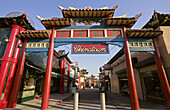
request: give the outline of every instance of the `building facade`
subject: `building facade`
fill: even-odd
[[[138,97],[140,100],[151,101],[155,102],[156,103],[165,104],[163,92],[161,85],[160,78],[161,78],[159,74],[158,73],[158,69],[157,67],[154,53],[150,52],[140,51],[142,52],[132,52],[131,56],[134,72]],[[156,42],[157,42],[160,53],[166,73],[168,79],[169,81],[169,70],[170,58],[168,49],[169,49],[169,40],[170,32],[169,34],[170,21],[166,18],[170,16],[169,14],[161,14],[154,11],[154,14],[150,20],[144,27],[145,29],[147,28],[155,30],[159,30],[163,31],[163,34],[156,38]],[[111,74],[111,92],[115,93],[119,93],[125,95],[129,95],[129,84],[126,65],[126,60],[124,52],[124,49],[122,49],[107,63],[111,66],[110,70]]]

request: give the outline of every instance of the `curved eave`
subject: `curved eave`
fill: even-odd
[[[147,30],[143,29],[127,29],[128,38],[129,37],[156,37],[163,34],[163,31]]]
[[[113,17],[115,10],[116,9],[77,9],[73,10],[69,9],[70,10],[66,9],[63,9],[62,11],[64,19],[65,18],[100,18]]]
[[[58,58],[61,56],[54,50],[54,55]]]
[[[73,63],[68,57],[69,51],[67,54],[64,54],[60,55],[60,58],[64,58],[63,57],[71,64]]]
[[[127,28],[131,28],[136,22],[137,20],[134,18],[108,18],[104,19],[106,27],[107,26],[126,26]]]
[[[30,39],[34,38],[33,39],[35,38],[36,39],[49,38],[50,32],[48,31],[43,31],[45,30],[41,31],[26,31],[19,33],[19,36],[25,38],[29,38],[27,39],[32,38]]]
[[[0,17],[0,28],[11,28],[13,24],[14,25],[17,25],[22,27],[23,28],[30,30],[35,30],[35,28],[30,24],[26,18],[25,16],[24,18],[24,13],[23,15],[15,17]]]
[[[158,18],[159,19],[154,19],[154,16],[152,16],[152,18],[147,22],[148,23],[144,25],[143,28],[154,28],[154,29],[158,27],[159,26],[169,26],[170,24],[170,14],[158,14],[157,12]]]
[[[41,22],[44,26],[46,29],[51,29],[53,26],[58,27],[62,27],[71,26],[72,20],[73,19],[67,18],[53,18],[51,19],[43,19]]]

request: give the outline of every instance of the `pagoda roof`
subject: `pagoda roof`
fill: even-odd
[[[159,31],[148,29],[127,29],[128,38],[129,37],[156,37],[163,34],[163,31]]]
[[[122,16],[118,17],[106,18],[104,20],[106,26],[124,26],[128,28],[130,28],[135,24],[137,20],[142,14],[141,13],[137,15],[134,17],[130,18],[120,17]]]
[[[26,17],[26,14],[22,14],[22,15],[15,17],[0,17],[0,28],[11,28],[13,24],[14,25],[17,25],[22,27],[23,28],[30,30],[35,30],[35,28],[31,25]]]
[[[44,30],[30,30],[28,31],[29,30],[21,32],[19,34],[20,37],[26,38],[30,39],[29,38],[33,39],[32,38],[38,39],[39,37],[40,39],[45,38],[49,38],[49,36],[51,32],[52,31]]]
[[[154,29],[158,27],[159,26],[170,26],[170,14],[161,14],[157,12],[154,10],[154,15],[153,13],[152,17],[143,28],[154,28]]]
[[[73,19],[67,18],[52,18],[50,19],[42,19],[41,22],[44,26],[46,29],[52,29],[53,26],[57,27],[58,26],[63,27],[67,26],[71,26],[72,20]]]
[[[64,9],[63,7],[59,6],[58,6],[62,11],[64,19],[65,18],[101,18],[112,17],[114,15],[115,9],[120,5],[117,5],[115,6],[111,9],[106,9],[108,8],[104,7],[100,9],[92,9],[89,7],[84,8],[86,9],[77,9],[72,7],[68,7],[71,9]]]

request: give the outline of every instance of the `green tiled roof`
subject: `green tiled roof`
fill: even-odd
[[[159,26],[170,26],[170,14],[161,14],[155,11],[154,10],[154,15],[153,13],[152,17],[143,28],[154,28],[154,29],[158,27]]]
[[[8,28],[12,26],[13,25],[18,25],[26,29],[31,30],[35,30],[33,26],[31,25],[26,17],[24,17],[24,13],[23,15],[15,17],[0,17],[0,28]]]

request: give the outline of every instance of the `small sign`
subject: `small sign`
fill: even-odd
[[[73,44],[72,47],[72,53],[82,54],[86,54],[84,53],[89,54],[108,54],[108,45],[104,44]]]

